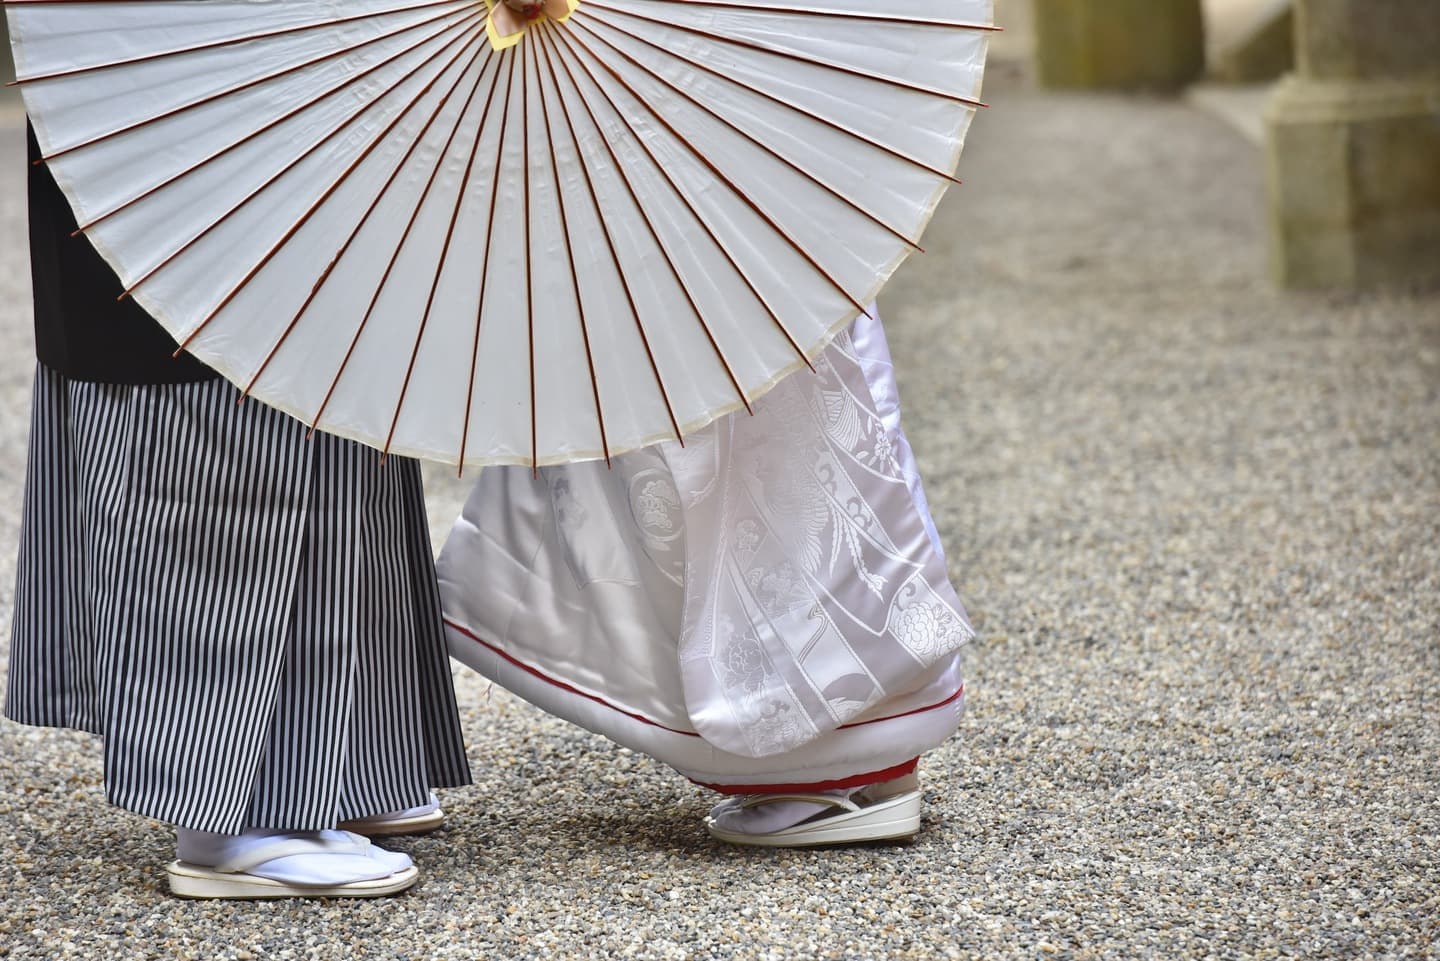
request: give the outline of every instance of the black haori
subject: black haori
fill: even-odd
[[[469,783],[442,630],[418,464],[398,457],[381,467],[374,451],[320,433],[307,443],[303,424],[252,401],[238,406],[236,389],[221,381],[158,386],[118,386],[72,381],[40,365],[37,375],[19,562],[6,715],[22,723],[83,729],[104,736],[106,798],[124,808],[193,829],[235,833],[247,826],[308,830],[424,803],[430,787]]]

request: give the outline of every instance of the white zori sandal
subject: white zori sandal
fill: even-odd
[[[398,893],[414,885],[420,876],[408,855],[373,846],[367,838],[344,831],[289,833],[250,831],[238,836],[226,836],[181,829],[178,833],[177,852],[180,858],[167,867],[170,891],[178,897],[205,899],[261,899],[297,897],[368,898]]]
[[[713,808],[705,822],[711,837],[734,844],[769,847],[800,847],[912,838],[919,831],[921,797],[915,773],[903,777],[857,789],[808,793],[756,794],[730,798]]]
[[[338,829],[371,837],[385,837],[428,834],[444,825],[445,815],[436,796],[432,793],[427,804],[406,809],[341,823]]]

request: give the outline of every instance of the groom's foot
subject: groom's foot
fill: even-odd
[[[385,813],[341,823],[339,829],[371,837],[382,837],[427,834],[443,826],[446,818],[437,797],[432,793],[426,804],[402,810]]]
[[[341,831],[289,832],[254,830],[233,836],[180,829],[177,833],[177,859],[166,868],[171,892],[179,897],[204,899],[265,899],[299,897],[366,898],[398,893],[414,885],[420,876],[408,855],[379,848],[360,835]]]

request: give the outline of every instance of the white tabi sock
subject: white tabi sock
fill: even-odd
[[[245,873],[288,884],[330,886],[388,877],[409,868],[412,862],[408,855],[379,848],[359,836],[341,831],[294,832],[253,828],[239,835],[228,835],[177,828],[177,859],[197,866],[214,867],[241,858],[263,846],[285,841],[310,842],[314,852],[290,853],[247,868]]]
[[[709,814],[717,827],[730,832],[756,835],[770,833],[794,826],[823,812],[836,813],[837,807],[820,803],[792,800],[779,800],[748,807],[742,807],[745,797],[731,797],[714,807]],[[860,789],[853,788],[810,793],[840,798],[849,798]]]

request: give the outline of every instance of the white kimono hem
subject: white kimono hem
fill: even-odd
[[[958,649],[974,635],[953,589],[903,432],[891,365],[878,319],[864,314],[806,371],[789,377],[754,405],[755,415],[728,415],[680,444],[661,444],[602,463],[483,470],[437,564],[451,655],[541,708],[669,764],[694,781],[723,790],[807,787],[890,773],[943,742],[958,725],[965,697]]]

